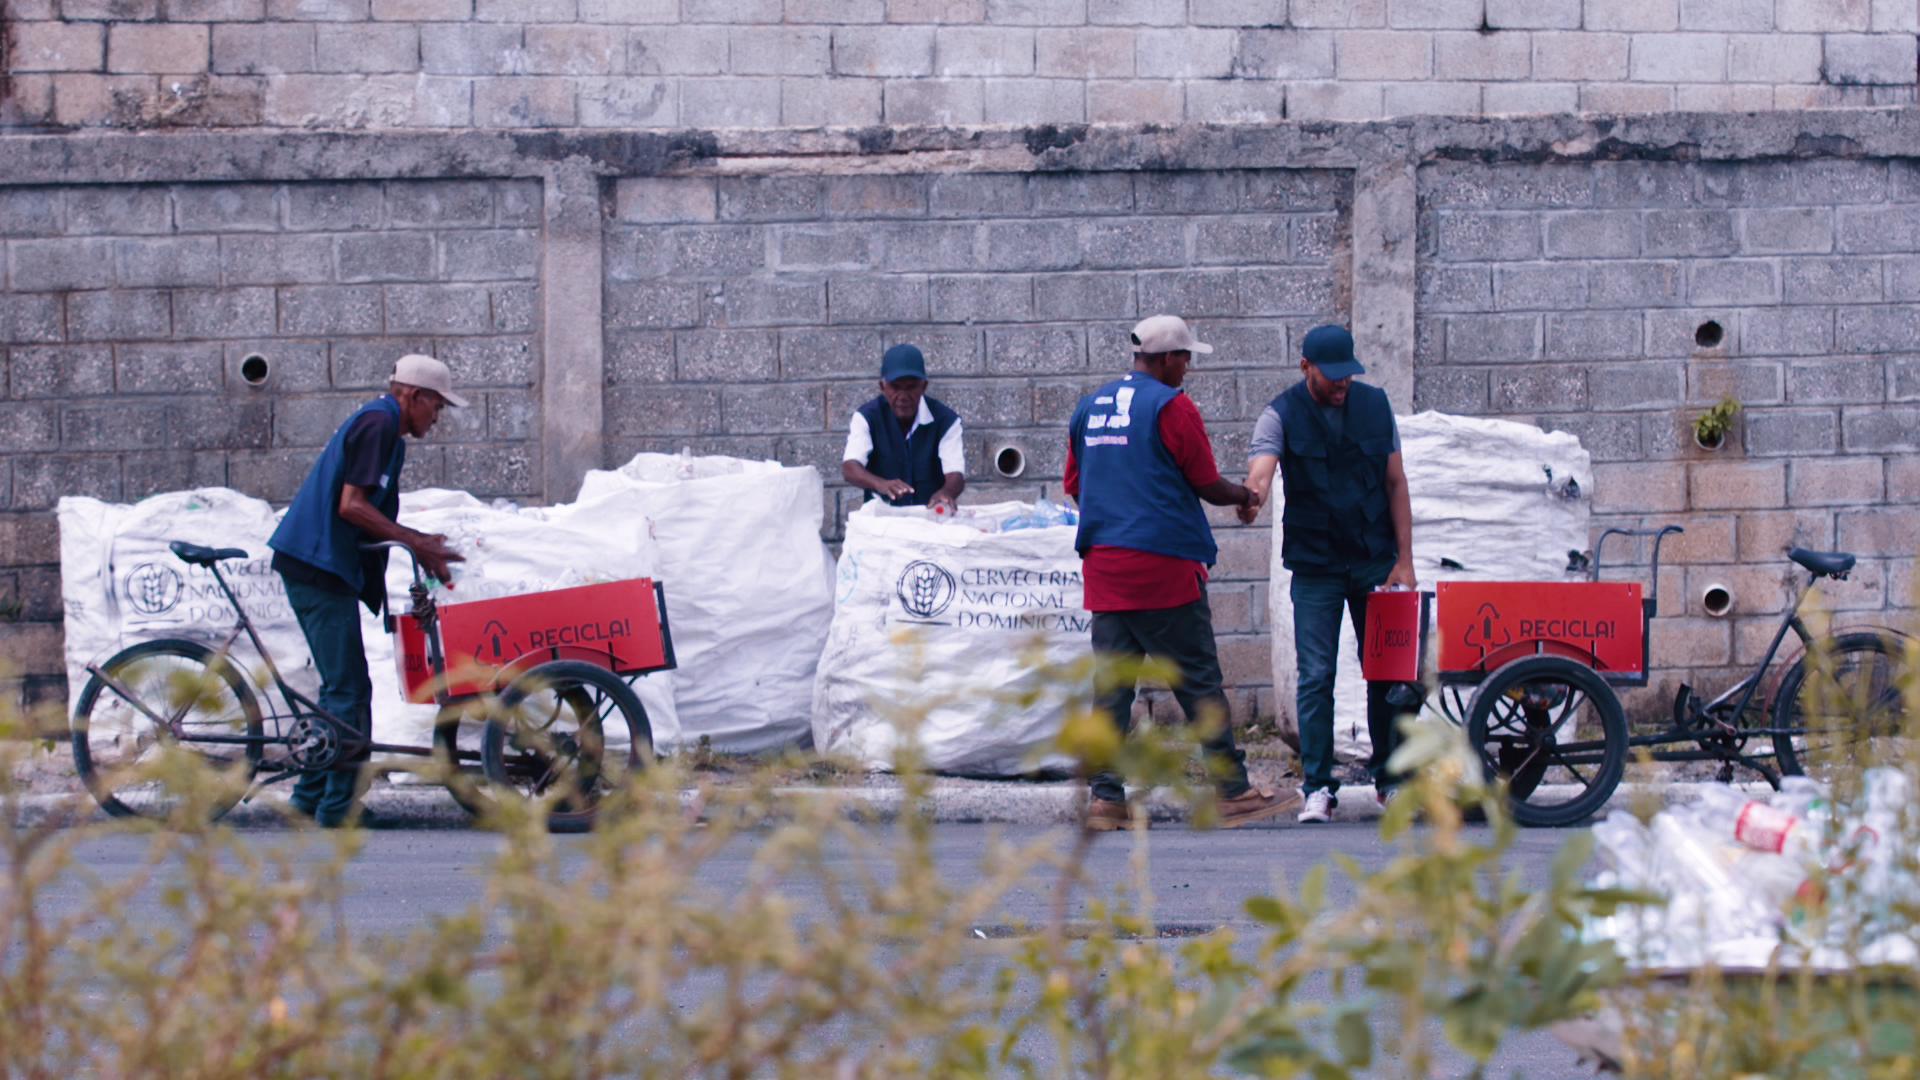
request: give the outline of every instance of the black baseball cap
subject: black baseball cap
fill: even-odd
[[[1316,366],[1324,377],[1335,381],[1364,373],[1365,368],[1354,356],[1354,343],[1350,332],[1342,326],[1328,324],[1315,327],[1307,332],[1302,342],[1302,356]]]
[[[888,348],[883,355],[880,377],[883,382],[891,382],[897,379],[909,377],[926,378],[925,360],[921,351],[913,344],[901,343]]]

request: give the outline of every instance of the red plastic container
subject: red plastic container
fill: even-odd
[[[1370,681],[1416,682],[1420,680],[1420,669],[1425,650],[1425,594],[1409,590],[1373,592],[1367,595],[1364,638],[1361,644],[1363,677]]]
[[[1436,619],[1440,640],[1438,664],[1441,672],[1491,671],[1510,660],[1535,653],[1571,657],[1608,676],[1642,676],[1645,671],[1645,613],[1640,582],[1596,582],[1440,582],[1436,587]]]

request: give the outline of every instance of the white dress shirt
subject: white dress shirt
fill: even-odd
[[[862,467],[866,466],[874,446],[872,434],[866,417],[856,409],[852,416],[843,460],[858,462]],[[943,474],[954,473],[964,474],[964,448],[962,438],[962,422],[957,418],[941,439],[937,450]],[[931,411],[923,397],[920,402],[913,426],[906,434],[910,438],[919,427],[934,423]]]

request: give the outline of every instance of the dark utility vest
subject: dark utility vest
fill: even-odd
[[[395,398],[385,395],[363,406],[337,428],[301,486],[268,544],[272,549],[337,576],[365,600],[370,595],[377,598],[384,594],[384,582],[368,582],[364,571],[369,562],[384,567],[384,550],[376,560],[364,560],[358,545],[365,534],[339,517],[338,507],[345,465],[344,442],[346,433],[361,416],[372,409],[387,412],[398,425],[402,412]],[[405,437],[396,435],[392,456],[382,474],[380,484],[369,501],[387,518],[396,520],[399,506],[399,480],[405,457]]]
[[[1342,434],[1336,439],[1303,379],[1271,402],[1284,427],[1283,486],[1284,495],[1282,561],[1289,570],[1308,573],[1345,571],[1351,564],[1395,558],[1397,551],[1385,485],[1387,463],[1393,449],[1394,423],[1388,396],[1378,388],[1356,382],[1349,387]]]
[[[857,410],[867,421],[874,444],[865,468],[880,478],[902,480],[913,484],[914,492],[898,505],[926,506],[944,485],[944,473],[939,458],[939,443],[958,419],[958,413],[929,397],[923,399],[933,419],[932,424],[919,426],[909,436],[901,431],[899,422],[883,396],[877,396]],[[866,499],[874,498],[875,494],[869,490]]]
[[[1111,546],[1146,551],[1213,565],[1218,552],[1198,496],[1159,436],[1158,420],[1161,410],[1180,393],[1138,370],[1079,400],[1070,425],[1070,438],[1080,478],[1080,519],[1075,546],[1083,556],[1092,546]]]

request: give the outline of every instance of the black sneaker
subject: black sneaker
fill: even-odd
[[[334,822],[320,822],[322,828],[358,828],[363,830],[382,831],[400,829],[406,827],[397,817],[378,813],[363,806],[349,812],[345,820]]]

